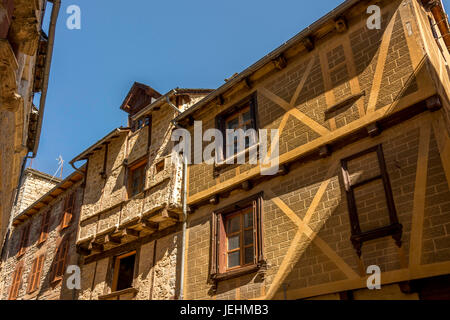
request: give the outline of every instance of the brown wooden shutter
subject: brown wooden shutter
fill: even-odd
[[[40,279],[41,278],[44,261],[45,255],[43,254],[33,260],[32,269],[29,276],[28,283],[28,287],[27,292],[30,293],[34,291],[39,287]]]
[[[23,232],[21,238],[19,250],[18,254],[19,256],[24,254],[26,250],[28,243],[30,228],[30,224],[28,224],[23,230]]]
[[[218,247],[219,247],[218,251],[219,255],[218,257],[219,271],[221,273],[225,272],[226,268],[226,234],[225,227],[224,218],[222,214],[218,215],[219,219],[218,227],[219,227],[218,233],[219,243]]]
[[[218,215],[214,213],[213,213],[212,217],[211,236],[211,261],[210,265],[211,267],[210,271],[210,275],[213,276],[218,273],[217,262],[217,252],[218,236],[217,232],[218,228]]]
[[[47,240],[48,236],[48,232],[50,223],[50,212],[46,212],[43,216],[41,225],[40,234],[39,243],[41,243]]]
[[[53,280],[57,280],[63,277],[64,273],[69,244],[69,239],[67,238],[62,241],[58,248],[53,267],[53,269],[52,274],[53,272],[52,278]]]
[[[21,286],[23,269],[23,264],[18,264],[14,273],[12,282],[10,290],[9,300],[15,300],[17,297]]]
[[[33,259],[32,268],[29,274],[28,280],[28,284],[27,293],[31,293],[29,292],[33,291],[34,283],[38,262],[38,258]]]
[[[63,229],[68,227],[69,226],[72,219],[74,207],[75,194],[73,193],[71,193],[67,198],[66,196],[65,207],[62,222],[62,227]]]

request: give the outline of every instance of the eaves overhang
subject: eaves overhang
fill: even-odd
[[[129,132],[131,130],[128,128],[120,127],[113,130],[104,137],[98,141],[81,153],[74,158],[68,163],[73,164],[76,162],[81,160],[85,160],[94,152],[101,149],[103,145],[109,142],[113,139],[117,138],[122,135]]]
[[[72,187],[72,186],[80,181],[84,178],[83,174],[77,171],[76,171],[70,175],[37,200],[13,219],[12,225],[16,227],[21,224],[30,219],[35,215],[39,213],[42,209],[49,205],[52,201]],[[80,170],[83,172],[86,170],[84,165]]]

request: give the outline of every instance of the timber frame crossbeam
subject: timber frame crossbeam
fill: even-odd
[[[244,181],[228,182],[229,186],[220,191],[208,190],[209,194],[207,197],[198,199],[197,194],[188,201],[188,209],[191,214],[200,206],[210,204],[218,204],[221,198],[227,198],[233,190],[237,190],[241,189],[247,191],[254,187],[258,184],[285,174],[289,172],[291,166],[296,163],[303,163],[330,156],[334,150],[338,150],[350,144],[358,141],[367,137],[373,137],[379,135],[382,131],[406,121],[419,114],[426,112],[433,112],[441,108],[442,104],[438,95],[432,96],[392,113],[386,115],[380,119],[376,119],[372,122],[368,122],[363,126],[354,131],[350,131],[334,139],[330,138],[326,143],[320,144],[316,147],[295,157],[290,158],[283,162],[280,155],[280,168],[277,174],[273,175],[259,175],[261,174],[248,175]]]

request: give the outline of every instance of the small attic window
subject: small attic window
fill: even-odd
[[[151,118],[150,116],[146,116],[138,119],[134,121],[133,122],[131,127],[133,132],[137,131],[142,128],[151,124]]]

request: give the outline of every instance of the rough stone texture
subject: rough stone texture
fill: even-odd
[[[0,75],[0,199],[0,243],[3,242],[13,204],[14,193],[19,181],[20,172],[23,158],[28,151],[26,147],[28,137],[31,113],[35,113],[32,101],[32,93],[34,81],[34,73],[36,62],[36,55],[39,36],[41,14],[44,0],[37,1],[15,0],[12,12],[4,12],[9,9],[1,5],[0,12],[1,20],[0,58],[1,62]],[[17,48],[16,52],[11,48]],[[8,21],[3,21],[4,17]]]
[[[248,170],[248,165],[231,165],[217,171],[215,176],[212,165],[194,164],[189,166],[189,198],[206,200],[220,189],[219,205],[193,203],[195,211],[189,218],[189,236],[187,257],[186,298],[191,299],[238,299],[261,297],[271,288],[296,234],[298,227],[267,193],[264,197],[263,226],[264,257],[268,267],[263,284],[259,283],[255,274],[241,276],[217,282],[217,289],[208,282],[211,239],[211,212],[235,203],[259,191],[271,190],[300,220],[304,218],[314,199],[319,202],[308,224],[314,234],[340,258],[333,259],[304,233],[300,238],[297,260],[288,267],[287,277],[277,284],[276,297],[283,297],[283,285],[288,285],[288,291],[305,292],[310,287],[316,287],[348,279],[347,273],[358,275],[369,265],[378,265],[383,273],[408,268],[414,197],[417,166],[420,127],[431,120],[423,115],[384,131],[377,137],[350,141],[339,150],[332,150],[333,161],[339,162],[336,170],[327,176],[332,161],[330,157],[312,161],[304,160],[293,162],[287,175],[271,179],[267,182],[257,183],[250,192],[242,190],[237,183],[229,181]],[[400,15],[400,10],[410,10],[391,2],[391,6],[382,10],[382,30],[367,30],[364,19],[355,14],[349,22],[349,32],[331,33],[316,43],[316,48],[289,61],[287,68],[266,77],[246,92],[236,90],[235,96],[226,97],[224,106],[211,104],[195,114],[195,119],[203,121],[203,131],[215,126],[216,116],[251,93],[257,93],[257,121],[261,129],[276,129],[284,120],[284,129],[280,136],[280,155],[309,144],[319,138],[320,134],[291,115],[286,118],[286,111],[264,93],[262,87],[289,104],[308,64],[312,60],[312,71],[308,76],[296,102],[291,105],[328,130],[335,130],[330,120],[334,120],[336,130],[340,131],[361,118],[357,103],[353,103],[325,116],[326,108],[325,94],[330,94],[336,103],[342,101],[355,94],[353,86],[355,82],[366,95],[360,97],[367,113],[368,98],[376,94],[373,107],[377,110],[401,99],[406,107],[421,92],[414,72],[408,42],[421,41],[418,35],[405,35],[403,17],[414,23],[414,17],[404,14]],[[403,227],[402,248],[398,248],[391,236],[364,242],[360,259],[350,240],[351,230],[346,193],[339,164],[342,159],[377,144],[382,145],[398,218]],[[449,189],[435,137],[431,137],[424,225],[422,263],[449,262]],[[356,191],[356,204],[363,232],[388,225],[389,219],[383,187],[377,180]],[[379,174],[379,166],[372,154],[348,164],[352,181],[361,181]],[[386,65],[382,69],[379,92],[371,92],[383,34],[389,19],[393,19],[393,33],[387,49]],[[385,296],[409,297],[399,293],[397,284],[395,290],[389,287]],[[320,198],[315,197],[322,183],[329,178],[329,182]],[[325,77],[329,77],[332,89],[325,93]],[[319,51],[324,54],[326,66],[320,64]],[[330,138],[336,138],[339,132],[330,132]],[[350,55],[344,54],[348,45]],[[350,75],[353,68],[357,74]],[[357,298],[365,296],[362,292]]]
[[[23,182],[19,191],[18,199],[16,204],[13,209],[11,218],[13,219],[51,189],[58,183],[61,181],[59,178],[44,174],[36,170],[30,169],[32,168],[27,168],[24,172]]]
[[[22,284],[17,299],[60,300],[71,300],[74,296],[74,292],[66,287],[67,274],[64,275],[63,279],[57,282],[51,283],[51,269],[54,262],[57,249],[60,242],[64,237],[69,237],[70,241],[66,265],[78,265],[78,255],[76,251],[75,243],[83,191],[79,182],[60,195],[46,206],[42,208],[27,221],[11,228],[10,237],[6,240],[2,258],[2,267],[0,275],[0,299],[8,299],[12,276],[18,263],[23,261],[24,265],[24,271],[22,277]],[[28,285],[30,271],[32,267],[33,259],[42,254],[45,255],[44,265],[42,271],[38,290],[30,294],[26,292]],[[68,228],[61,230],[60,226],[63,213],[65,199],[71,192],[75,192],[75,207],[71,223]],[[50,222],[47,239],[44,243],[38,244],[43,216],[48,212],[50,213]],[[28,244],[24,255],[17,256],[22,232],[27,225],[31,225]],[[25,190],[33,190],[38,180],[30,178],[25,181],[31,185],[25,185]],[[48,181],[44,181],[43,189],[45,186]]]

